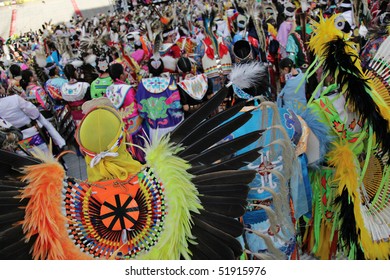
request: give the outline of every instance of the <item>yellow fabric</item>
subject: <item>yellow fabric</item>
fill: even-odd
[[[85,159],[87,167],[87,173],[88,181],[93,182],[113,179],[117,178],[120,180],[125,180],[132,174],[136,174],[141,170],[142,164],[137,161],[133,159],[126,149],[124,142],[123,142],[118,150],[119,155],[116,157],[106,157],[104,158],[92,168],[89,165],[92,159],[92,158],[86,155]]]
[[[82,121],[76,134],[81,148],[97,154],[109,150],[115,143],[121,134],[123,125],[124,125],[117,111],[110,107],[101,106],[96,108],[87,114]],[[117,152],[118,156],[114,157],[110,156],[102,158],[94,167],[90,168],[90,162],[94,158],[86,154],[85,159],[87,167],[87,171],[88,181],[93,182],[117,178],[120,180],[126,180],[131,174],[135,174],[139,172],[142,166],[142,164],[132,158],[130,154],[126,151],[125,141],[123,140],[119,147],[111,151],[113,152]]]
[[[121,120],[110,110],[102,109],[98,110],[93,110],[85,117],[79,130],[80,140],[84,148],[95,153],[99,153],[104,151],[110,148],[116,140],[119,131],[120,131],[122,124]]]

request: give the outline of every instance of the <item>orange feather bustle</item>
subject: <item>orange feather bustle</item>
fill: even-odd
[[[62,205],[62,191],[65,172],[62,166],[52,158],[47,162],[36,165],[28,166],[23,169],[26,174],[23,178],[28,184],[21,194],[21,199],[30,199],[25,210],[25,216],[22,222],[24,234],[27,240],[37,234],[37,237],[32,249],[32,253],[33,259],[48,259],[52,260],[73,259],[85,259],[89,257],[83,253],[76,247],[68,236],[66,225],[67,220],[61,209]]]

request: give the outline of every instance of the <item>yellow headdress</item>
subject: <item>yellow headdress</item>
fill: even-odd
[[[124,141],[124,125],[120,116],[115,109],[107,106],[98,106],[86,114],[79,126],[76,132],[76,139],[79,144],[81,151],[86,154],[85,158],[87,165],[87,171],[88,181],[93,182],[117,178],[121,180],[127,179],[129,175],[138,173],[141,168],[142,164],[133,159],[126,149]]]

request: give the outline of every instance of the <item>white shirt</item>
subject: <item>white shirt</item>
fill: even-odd
[[[0,117],[5,119],[17,128],[19,128],[30,123],[32,120],[39,119],[40,113],[36,106],[17,95],[13,95],[1,98],[0,99]]]

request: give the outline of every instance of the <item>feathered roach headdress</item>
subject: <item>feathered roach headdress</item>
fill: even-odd
[[[357,50],[349,34],[350,30],[345,19],[341,16],[337,14],[328,19],[321,18],[319,22],[313,23],[314,33],[309,43],[309,48],[313,51],[316,56],[316,61],[313,62],[312,67],[317,63],[318,69],[321,65],[324,70],[324,78],[330,74],[334,74],[336,83],[340,85],[340,90],[346,95],[346,100],[360,116],[360,121],[367,122],[372,128],[384,154],[390,153],[390,121],[389,107],[386,107],[383,101],[379,99],[378,95],[373,89],[362,69],[361,64]],[[310,74],[311,66],[308,72]]]

